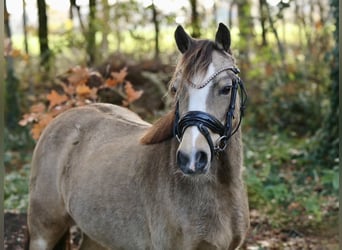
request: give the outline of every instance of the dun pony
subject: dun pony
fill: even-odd
[[[181,55],[169,88],[175,102],[171,111],[152,125],[142,120],[139,116],[125,108],[109,104],[95,104],[72,109],[63,113],[53,120],[44,131],[36,146],[33,156],[30,183],[28,222],[30,240],[28,249],[35,250],[56,249],[71,226],[77,225],[86,237],[81,249],[120,249],[135,250],[144,249],[165,250],[169,249],[184,250],[237,249],[242,243],[249,225],[248,205],[245,187],[242,176],[242,164],[243,160],[240,122],[242,117],[246,94],[230,49],[230,33],[227,27],[220,23],[214,40],[193,39],[179,25],[175,32],[175,40]]]

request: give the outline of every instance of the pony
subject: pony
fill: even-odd
[[[169,85],[169,92],[173,99],[171,110],[153,124],[144,121],[135,113],[126,108],[110,104],[98,103],[68,110],[56,117],[43,132],[34,150],[31,168],[28,215],[29,250],[56,249],[72,225],[77,225],[87,237],[82,249],[152,249],[156,250],[179,249],[183,250],[237,249],[243,242],[249,227],[248,199],[243,178],[243,160],[241,122],[246,100],[246,92],[230,49],[231,39],[229,29],[220,22],[214,40],[194,39],[179,25],[175,31],[175,41],[181,55]]]

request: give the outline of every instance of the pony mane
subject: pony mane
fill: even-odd
[[[173,129],[174,121],[175,117],[174,110],[172,110],[155,122],[147,131],[141,138],[140,141],[143,144],[147,144],[145,145],[159,143],[173,137]]]

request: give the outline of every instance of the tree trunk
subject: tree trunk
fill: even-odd
[[[331,83],[329,91],[329,105],[330,109],[327,115],[324,120],[323,125],[317,132],[316,136],[316,140],[319,142],[313,152],[315,157],[316,162],[321,166],[325,166],[327,168],[331,168],[334,166],[338,166],[338,162],[335,160],[339,158],[339,46],[339,0],[330,0],[330,6],[332,10],[332,14],[335,20],[335,27],[336,27],[334,32],[335,46],[330,53],[331,74],[330,75]]]
[[[7,71],[5,82],[6,89],[5,92],[5,122],[6,126],[10,131],[14,131],[18,129],[18,122],[20,118],[20,110],[18,96],[19,80],[16,78],[14,70],[14,62],[13,58],[11,54],[12,46],[11,35],[11,31],[9,23],[9,14],[6,5],[6,1],[4,1],[4,19],[5,35],[7,42],[6,46],[9,46],[5,49],[6,55],[6,73]]]
[[[110,12],[110,7],[108,3],[108,0],[102,0],[102,14],[103,12],[102,21],[103,27],[101,31],[102,33],[101,49],[101,53],[99,54],[103,55],[101,59],[101,60],[105,59],[104,56],[107,56],[109,49],[108,34],[109,36],[110,29],[109,25],[110,21],[110,17],[109,10]]]
[[[79,7],[76,3],[76,0],[70,0],[70,8],[69,12],[70,11],[69,15],[71,20],[72,20],[74,16],[73,17],[73,12],[74,8],[76,10],[80,25],[82,33],[86,36],[85,28],[83,22],[80,11],[80,5]]]
[[[116,2],[114,5],[113,12],[114,10],[114,16],[112,22],[114,22],[115,30],[114,29],[116,40],[117,45],[116,47],[116,51],[119,52],[121,51],[122,37],[122,35],[120,29],[120,4],[121,4],[120,0],[116,0]]]
[[[201,35],[199,23],[199,14],[197,8],[197,0],[190,0],[191,10],[191,20],[192,32],[191,36],[195,38],[199,38]]]
[[[88,18],[89,18],[87,37],[86,36],[87,44],[87,52],[88,58],[87,62],[88,66],[92,66],[95,62],[96,50],[96,30],[95,26],[96,6],[96,0],[89,0],[89,14]]]
[[[29,52],[28,46],[27,29],[27,22],[26,5],[26,1],[24,0],[22,0],[23,4],[23,27],[24,39],[24,43],[25,53],[28,54]]]
[[[283,66],[285,63],[285,52],[284,47],[280,41],[279,37],[278,32],[274,25],[274,20],[273,20],[270,8],[270,7],[267,2],[265,6],[267,6],[266,7],[268,19],[271,31],[272,31],[275,37],[277,44],[279,52]]]
[[[240,36],[239,39],[239,43],[240,47],[239,47],[241,55],[241,59],[244,63],[245,67],[249,68],[250,60],[249,56],[250,52],[251,42],[254,30],[253,26],[253,22],[251,18],[251,4],[250,0],[241,0],[237,2],[238,13],[239,27]]]
[[[259,0],[259,7],[260,17],[260,21],[262,32],[262,46],[267,46],[268,42],[267,41],[267,32],[266,25],[267,15],[266,4],[266,0]]]
[[[40,64],[48,71],[49,69],[49,61],[51,53],[49,48],[48,41],[48,20],[46,12],[46,5],[45,0],[37,0],[38,13],[38,17],[39,23],[38,33],[40,48],[40,59],[41,57]]]
[[[233,14],[233,9],[235,5],[236,7],[236,3],[237,4],[235,0],[231,2],[230,3],[228,11],[228,18],[227,23],[228,21],[228,27],[232,27],[233,25],[233,21],[232,23],[233,17],[232,18]]]
[[[159,28],[158,15],[156,7],[153,1],[152,2],[152,6],[153,22],[155,30],[155,53],[154,57],[157,61],[159,58],[160,51],[159,44]]]

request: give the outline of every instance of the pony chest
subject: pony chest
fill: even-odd
[[[196,242],[204,241],[216,246],[228,246],[231,238],[231,219],[229,215],[230,208],[227,200],[220,200],[214,195],[207,197],[200,196],[195,198],[187,197],[178,203],[174,214],[178,229],[187,241]]]

